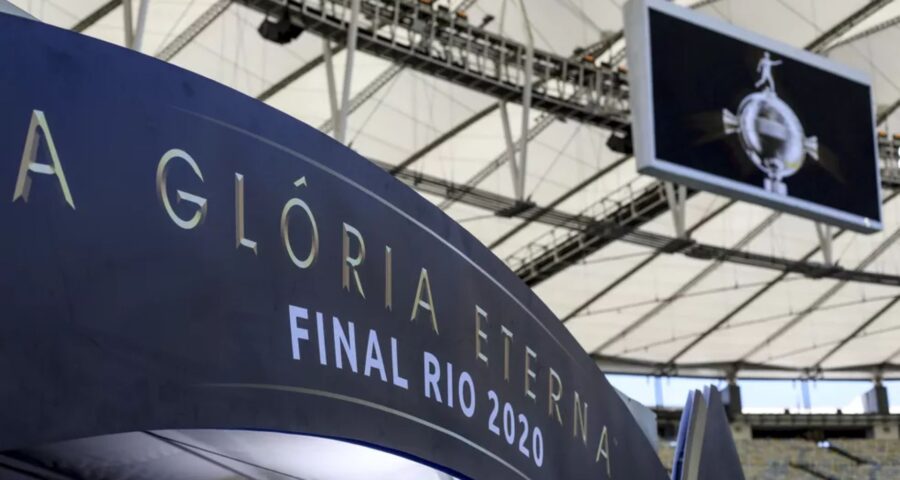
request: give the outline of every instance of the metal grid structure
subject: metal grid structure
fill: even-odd
[[[577,59],[570,59],[539,50],[529,53],[527,45],[490,32],[469,22],[466,17],[428,2],[412,0],[364,0],[359,3],[357,48],[401,65],[504,100],[522,99],[528,83],[535,84],[531,102],[534,107],[558,116],[613,129],[627,128],[627,84],[624,73],[612,68]],[[305,28],[331,40],[344,41],[352,20],[352,2],[337,0],[290,1],[286,3],[275,0],[238,0],[249,7],[269,15],[287,9],[292,20]]]
[[[819,239],[811,223],[704,193],[677,189],[635,174],[632,159],[601,147],[610,133],[629,129],[628,89],[621,18],[616,2],[501,0],[208,0],[158,3],[146,0],[77,0],[62,7],[50,0],[13,1],[45,21],[147,52],[232,86],[335,135],[440,206],[492,249],[543,297],[605,370],[651,374],[786,377],[899,377],[896,340],[900,327],[900,248],[893,243],[900,218],[894,192],[900,185],[900,138],[889,129],[900,119],[900,88],[891,80],[900,74],[900,63],[892,59],[900,18],[900,2],[885,0],[797,3],[769,0],[748,5],[737,0],[708,0],[679,3],[870,72],[874,79],[886,220],[885,234],[868,237],[836,230]],[[285,46],[263,41],[254,30],[261,21],[286,16],[299,31],[300,38]],[[408,100],[422,90],[440,109],[444,116],[426,115]],[[521,115],[521,129],[514,129],[509,117]],[[570,142],[583,150],[572,154]]]

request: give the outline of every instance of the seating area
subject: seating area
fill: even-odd
[[[795,439],[756,439],[735,441],[747,480],[799,480],[814,479],[861,480],[900,479],[900,440],[884,440],[852,439],[836,440],[821,446],[811,441]],[[661,459],[666,467],[671,467],[675,447],[669,442],[662,442],[658,450]]]

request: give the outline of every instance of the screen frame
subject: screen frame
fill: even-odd
[[[737,27],[725,22],[663,0],[630,0],[625,9],[625,32],[631,97],[633,141],[638,172],[694,188],[761,205],[824,223],[863,233],[874,233],[883,230],[883,213],[880,162],[878,154],[874,101],[871,102],[872,141],[874,154],[876,190],[878,194],[878,218],[874,219],[807,200],[771,193],[760,187],[671,162],[657,156],[653,96],[653,63],[650,38],[650,10],[655,11],[772,52],[776,54],[863,85],[872,99],[871,77],[868,73],[839,64],[824,57]]]

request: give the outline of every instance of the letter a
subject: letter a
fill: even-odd
[[[427,270],[422,267],[414,302],[410,321],[415,321],[419,308],[430,311],[433,328],[436,334],[439,334],[432,293],[431,292],[430,283]],[[427,295],[427,301],[422,299],[423,287],[424,285],[424,290]]]
[[[21,197],[27,202],[31,185],[31,180],[29,172],[51,175],[55,175],[59,182],[64,198],[71,208],[75,209],[74,201],[70,192],[49,127],[43,112],[39,110],[33,110],[29,128],[21,161],[13,198],[14,202]],[[44,138],[53,165],[38,163],[36,161],[38,148],[41,138]]]

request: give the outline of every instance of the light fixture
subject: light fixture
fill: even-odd
[[[629,127],[624,130],[613,131],[605,145],[613,151],[624,154],[629,155],[633,154],[633,145],[632,132]]]
[[[267,15],[258,28],[258,31],[263,38],[279,44],[285,44],[299,37],[304,30],[303,26],[293,21],[287,8],[279,9],[278,14],[274,17]]]

